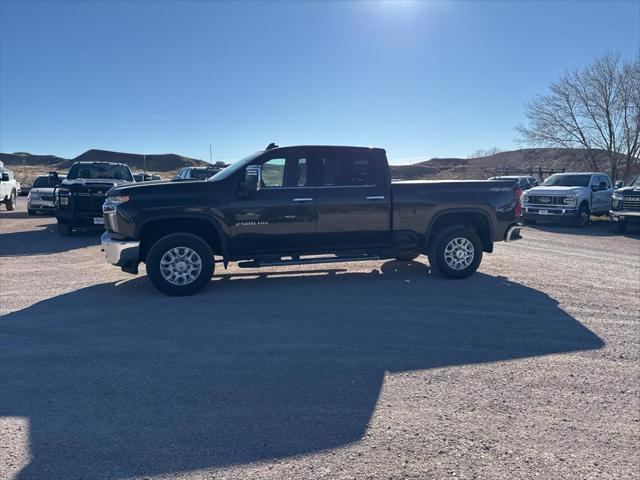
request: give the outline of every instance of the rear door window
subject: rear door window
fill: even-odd
[[[373,186],[377,184],[375,164],[373,160],[362,155],[356,155],[346,152],[332,152],[321,156],[320,161],[321,178],[319,183],[323,186]]]

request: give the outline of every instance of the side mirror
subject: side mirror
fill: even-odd
[[[1,181],[7,182],[11,179],[9,179],[9,175],[7,173],[3,173],[1,177]]]
[[[615,183],[615,188],[618,189],[623,187],[623,181],[621,180],[617,180]]]
[[[260,190],[262,182],[261,174],[262,168],[260,165],[250,165],[246,167],[245,177],[245,181],[240,184],[240,188],[245,192],[256,192]]]

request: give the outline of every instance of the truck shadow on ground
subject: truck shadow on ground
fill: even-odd
[[[433,278],[422,263],[386,262],[380,271],[358,273],[324,270],[281,276],[283,272],[217,276],[200,295],[176,299],[159,295],[144,278],[89,287],[37,303],[0,319],[2,338],[2,383],[0,415],[28,417],[31,461],[18,476],[21,480],[61,478],[111,479],[210,468],[316,452],[359,441],[365,433],[380,393],[385,373],[503,361],[601,348],[603,341],[560,308],[555,300],[543,293],[508,280],[478,273],[461,282]],[[423,393],[430,394],[427,381]]]
[[[39,255],[66,252],[77,249],[100,244],[100,236],[104,230],[86,230],[74,231],[73,236],[62,237],[57,234],[57,224],[49,224],[39,225],[37,230],[33,230],[5,233],[0,232],[0,257],[5,256]]]

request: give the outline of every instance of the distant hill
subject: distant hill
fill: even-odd
[[[538,169],[560,171],[564,169],[568,171],[592,171],[593,168],[585,150],[579,149],[537,148],[500,152],[486,157],[466,158],[434,158],[411,165],[399,165],[391,167],[393,178],[404,179],[484,179],[507,172],[514,174],[519,173],[523,174],[531,168],[535,174]],[[608,172],[608,160],[606,151],[597,150],[595,156],[599,171]],[[640,174],[640,164],[632,174]]]
[[[22,165],[47,167],[48,169],[67,170],[75,161],[105,161],[125,163],[134,171],[141,170],[145,167],[145,157],[141,154],[137,154],[91,149],[72,159],[67,159],[51,155],[33,155],[25,152],[7,153],[0,153],[0,160],[7,166],[18,166]],[[147,171],[162,172],[174,171],[184,167],[195,166],[207,166],[208,162],[174,154],[152,154],[146,156],[146,167]]]
[[[16,152],[14,153],[0,153],[0,159],[6,166],[15,165],[51,165],[58,164],[66,159],[59,157],[52,155],[34,155],[24,152]]]

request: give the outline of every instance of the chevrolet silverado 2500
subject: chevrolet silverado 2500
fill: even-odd
[[[159,182],[114,187],[108,192],[103,208],[106,233],[102,235],[102,245],[108,261],[131,273],[137,273],[139,263],[143,261],[152,284],[168,295],[189,295],[203,288],[211,280],[218,255],[218,263],[238,262],[239,267],[255,268],[266,266],[385,259],[411,260],[423,253],[427,253],[432,270],[451,278],[466,278],[478,268],[484,252],[492,252],[494,242],[520,239],[520,193],[516,184],[502,181],[421,181],[391,182],[385,150],[377,148],[314,146],[277,147],[272,145],[235,163],[203,182]]]

